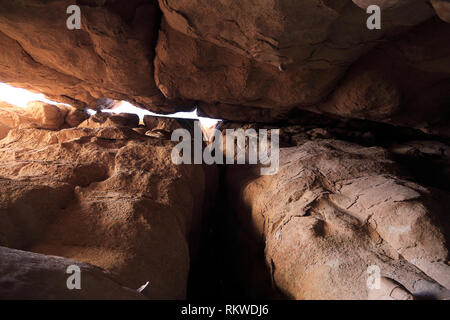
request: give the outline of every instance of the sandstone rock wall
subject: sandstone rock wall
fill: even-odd
[[[61,256],[93,264],[106,270],[127,287],[137,288],[149,280],[151,287],[151,298],[163,298],[180,299],[185,297],[190,258],[189,253],[190,236],[202,215],[205,178],[202,166],[177,166],[172,164],[170,154],[174,143],[140,135],[128,127],[107,126],[93,129],[83,127],[53,131],[38,129],[14,129],[0,143],[0,171],[1,181],[0,218],[2,222],[0,233],[0,245],[45,254]]]
[[[88,106],[94,109],[99,106],[99,99],[108,98],[130,101],[150,110],[168,112],[198,107],[211,116],[234,120],[268,122],[295,117],[298,110],[304,109],[411,126],[439,132],[448,125],[449,55],[447,41],[450,26],[446,23],[448,6],[446,1],[364,1],[341,0],[337,1],[308,0],[296,1],[217,1],[189,0],[78,1],[82,15],[81,30],[68,30],[66,25],[68,1],[24,1],[2,2],[0,6],[0,37],[3,49],[0,55],[0,81],[43,92],[53,99],[82,108]],[[369,4],[380,5],[382,26],[380,30],[370,30],[365,26],[368,15],[365,10]]]
[[[227,179],[232,202],[237,216],[236,221],[251,237],[250,246],[258,245],[264,249],[265,262],[271,276],[273,285],[289,297],[297,299],[366,299],[368,295],[368,266],[377,265],[382,276],[396,280],[417,298],[448,298],[450,283],[448,261],[448,205],[443,199],[448,199],[448,194],[418,185],[403,175],[397,164],[390,159],[386,150],[378,147],[363,147],[347,142],[319,138],[315,140],[304,141],[295,147],[282,148],[280,152],[280,170],[275,176],[260,176],[257,169],[237,166],[227,170]],[[253,262],[245,259],[248,268]]]

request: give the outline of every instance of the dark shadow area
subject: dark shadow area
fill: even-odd
[[[202,230],[198,259],[192,264],[188,283],[187,300],[218,300],[241,299],[251,300],[264,299],[287,299],[277,289],[272,287],[271,278],[269,271],[265,264],[264,253],[264,248],[254,242],[237,220],[236,214],[230,204],[225,175],[225,166],[220,166],[220,172],[219,187],[217,191],[217,195],[212,209],[204,219]]]

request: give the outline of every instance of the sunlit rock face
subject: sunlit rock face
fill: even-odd
[[[450,30],[448,0],[275,0],[253,1],[217,0],[79,0],[81,29],[68,30],[66,8],[75,1],[16,0],[0,2],[0,82],[45,94],[49,100],[12,105],[0,101],[0,298],[145,298],[134,290],[147,283],[146,299],[180,299],[226,293],[228,299],[242,294],[246,298],[335,299],[449,299],[450,121]],[[218,138],[228,129],[279,129],[279,172],[263,177],[258,165],[174,164],[172,133],[179,128],[191,135],[188,142],[200,147],[213,146],[215,119],[220,119]],[[88,275],[92,290],[77,296],[60,288],[65,265],[78,263]],[[163,117],[159,114],[193,110],[214,120],[214,125],[202,127],[204,138],[192,120]],[[368,30],[368,5],[381,7],[381,29]],[[368,269],[374,266],[380,269],[380,289],[368,288]],[[48,287],[38,276],[52,272]],[[4,291],[3,283],[15,284],[16,291]],[[222,144],[217,151],[231,150]],[[2,272],[14,268],[19,273]],[[196,132],[202,141],[194,142]],[[30,292],[28,282],[36,286]]]
[[[54,105],[39,101],[32,101],[28,103],[26,108],[22,108],[0,101],[0,139],[6,137],[9,131],[14,128],[31,128],[31,127],[54,130],[78,126],[82,122],[88,118],[88,114],[83,111],[67,105]]]
[[[129,127],[113,125],[108,126],[93,128],[80,127],[56,131],[41,129],[12,129],[7,137],[0,142],[0,218],[2,227],[0,231],[0,245],[50,255],[55,255],[93,264],[110,272],[117,281],[130,288],[136,288],[149,281],[152,289],[151,298],[181,299],[185,298],[190,259],[189,240],[191,233],[197,232],[202,209],[205,180],[202,166],[177,166],[172,163],[170,154],[174,143],[138,134]]]
[[[448,203],[440,199],[449,199],[449,194],[432,188],[424,187],[412,181],[397,164],[388,158],[386,149],[375,147],[363,147],[356,144],[331,139],[305,138],[298,146],[280,149],[280,171],[274,176],[259,176],[257,169],[236,166],[227,170],[227,183],[236,216],[235,221],[244,230],[241,235],[236,231],[237,243],[248,243],[243,247],[237,245],[236,250],[244,252],[257,245],[264,250],[264,258],[272,283],[288,297],[298,299],[356,299],[377,298],[370,295],[367,283],[369,267],[376,266],[383,276],[394,280],[403,286],[416,298],[450,298],[450,270],[448,264]],[[249,280],[256,271],[249,260],[242,260],[243,270],[241,281],[251,284]],[[378,296],[391,294],[383,291]]]

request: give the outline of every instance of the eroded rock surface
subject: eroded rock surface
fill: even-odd
[[[0,101],[0,139],[6,137],[9,131],[14,128],[39,128],[53,130],[57,130],[65,128],[74,127],[78,126],[80,123],[89,118],[88,114],[83,111],[67,105],[54,105],[39,101],[32,101],[28,103],[26,108],[22,108]]]
[[[252,2],[183,0],[79,1],[82,17],[82,29],[69,31],[66,26],[68,1],[52,1],[45,3],[24,0],[1,3],[0,8],[0,38],[3,46],[0,55],[0,81],[43,92],[53,99],[82,108],[88,106],[96,110],[99,100],[106,98],[129,101],[151,110],[168,112],[198,107],[204,113],[217,118],[245,121],[272,122],[282,119],[292,119],[300,109],[335,113],[346,117],[367,119],[411,126],[427,130],[448,126],[449,72],[448,25],[448,1],[361,1],[342,0],[336,1],[272,1]],[[381,30],[369,30],[366,26],[368,5],[381,6]]]
[[[130,288],[137,288],[149,280],[151,288],[151,298],[164,298],[179,299],[185,297],[189,265],[189,237],[201,216],[205,179],[202,166],[175,166],[171,161],[172,142],[141,136],[129,127],[110,126],[97,128],[76,128],[53,131],[41,129],[13,129],[0,143],[0,185],[2,190],[0,197],[0,218],[2,225],[0,232],[0,245],[51,255],[55,255],[90,263],[109,271],[119,281]]]
[[[65,11],[74,1],[34,1],[24,0],[12,2],[8,1],[0,3],[0,37],[3,49],[0,55],[0,81],[19,84],[23,87],[37,90],[56,100],[81,107],[94,104],[98,98],[107,97],[119,100],[130,96],[145,104],[159,101],[160,92],[156,87],[153,77],[152,57],[158,19],[158,11],[154,1],[107,1],[102,4],[95,1],[79,1],[82,13],[82,28],[78,30],[69,30],[65,24],[69,16]]]
[[[369,276],[367,270],[370,265],[379,266],[382,276],[393,279],[402,285],[417,298],[447,298],[450,285],[450,272],[448,264],[448,204],[441,199],[449,199],[449,195],[430,188],[423,187],[403,176],[397,165],[388,156],[386,150],[378,147],[364,147],[342,141],[319,139],[301,142],[297,147],[280,149],[280,171],[274,176],[258,176],[260,171],[237,167],[227,170],[230,193],[234,202],[239,222],[245,230],[253,235],[253,241],[265,248],[265,261],[271,275],[273,284],[289,297],[299,299],[366,299],[368,295],[367,280]]]
[[[21,125],[34,122],[31,117],[27,116],[26,112],[22,108],[8,104],[8,103],[0,101],[0,140],[7,136],[8,132],[13,128],[19,127]]]

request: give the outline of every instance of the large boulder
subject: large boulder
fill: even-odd
[[[40,101],[33,101],[28,103],[26,108],[11,105],[7,103],[0,101],[0,139],[5,138],[11,129],[20,127],[25,128],[32,128],[33,127],[52,130],[57,130],[65,128],[78,126],[82,122],[88,118],[88,114],[83,111],[67,105],[54,105]]]
[[[416,298],[432,298],[449,299],[450,271],[448,263],[448,237],[449,223],[447,215],[449,194],[416,183],[394,162],[389,158],[386,150],[378,147],[363,147],[356,144],[330,139],[318,138],[314,140],[304,139],[298,146],[280,149],[280,167],[277,174],[270,176],[260,176],[259,169],[238,165],[227,169],[228,189],[237,216],[236,223],[242,226],[251,248],[257,245],[264,251],[264,260],[273,284],[288,297],[299,299],[366,299],[369,295],[369,278],[373,270],[378,270],[380,276],[388,278],[399,283]],[[390,295],[386,290],[374,295]],[[247,250],[238,246],[236,250]]]
[[[432,67],[428,50],[434,51],[434,57],[443,67],[449,63],[446,46],[435,51],[434,46],[441,46],[450,27],[440,21],[432,31],[428,27],[429,37],[414,37],[417,31],[405,32],[415,25],[421,31],[422,24],[434,14],[427,1],[374,1],[382,7],[382,30],[370,30],[366,27],[367,13],[356,6],[350,1],[312,1],[315,5],[306,1],[293,2],[287,1],[257,3],[256,7],[245,2],[237,3],[231,1],[203,3],[182,0],[170,1],[160,0],[160,6],[164,14],[156,49],[155,74],[156,82],[162,93],[171,100],[177,97],[201,101],[200,107],[206,114],[232,120],[267,122],[289,118],[298,109],[331,112],[346,116],[399,123],[393,116],[413,117],[407,124],[420,127],[426,120],[422,111],[432,109],[437,115],[443,107],[436,99],[430,105],[412,106],[419,91],[429,91],[429,86],[446,80],[444,68],[437,71]],[[391,44],[394,62],[385,64],[386,55],[373,56],[365,66],[353,71],[352,65],[358,66],[363,57],[384,43]],[[404,71],[405,57],[395,58],[402,54],[410,57],[412,51],[423,55],[414,59],[430,63],[413,77]],[[447,100],[446,84],[442,82],[440,90],[433,95],[438,99]],[[396,37],[405,33],[405,39],[400,54],[393,50],[399,46]],[[365,10],[369,4],[354,1]],[[396,76],[392,78],[391,69],[395,62]],[[420,66],[410,62],[407,67],[416,69]],[[435,34],[442,34],[442,39],[435,39]],[[354,78],[350,85],[347,81],[350,76]],[[320,107],[324,102],[328,104],[328,108]],[[258,114],[254,111],[255,107],[261,109]],[[415,83],[410,85],[413,78]]]
[[[185,297],[190,260],[190,235],[196,233],[202,211],[205,177],[201,166],[174,165],[171,160],[171,150],[174,145],[171,141],[154,139],[141,135],[126,127],[101,127],[97,128],[76,128],[54,131],[39,129],[14,129],[0,143],[0,218],[2,227],[0,231],[0,245],[44,254],[60,256],[90,263],[109,271],[119,281],[130,288],[137,288],[149,280],[152,298],[180,299]]]
[[[65,114],[64,120],[65,124],[65,126],[70,127],[75,127],[82,123],[84,121],[89,118],[89,117],[88,113],[82,110],[80,110],[68,105],[59,105],[59,106]]]
[[[5,102],[0,101],[0,140],[7,136],[8,132],[13,128],[19,127],[22,124],[32,123],[34,120],[27,115],[23,108],[11,105]]]
[[[66,11],[74,2],[69,0],[59,1],[36,1],[23,0],[12,2],[1,2],[0,7],[0,37],[2,45],[0,56],[0,82],[13,82],[20,86],[40,91],[55,100],[82,107],[93,105],[98,98],[108,97],[120,100],[128,96],[133,96],[140,102],[146,104],[160,100],[161,95],[153,80],[152,49],[157,29],[158,13],[155,1],[105,1],[101,2],[88,0],[79,2],[82,18],[81,30],[69,30],[65,24],[69,16]]]
[[[56,130],[60,129],[64,123],[64,119],[67,111],[61,109],[54,105],[39,101],[34,101],[28,103],[25,110],[29,117],[32,117],[38,123],[42,124],[46,128]]]
[[[318,106],[321,111],[349,117],[374,120],[415,127],[431,133],[450,136],[448,128],[448,102],[450,98],[450,82],[448,78],[450,71],[450,45],[447,40],[450,36],[450,26],[435,18],[419,26],[411,33],[403,36],[394,41],[379,46],[352,66],[328,100]]]

